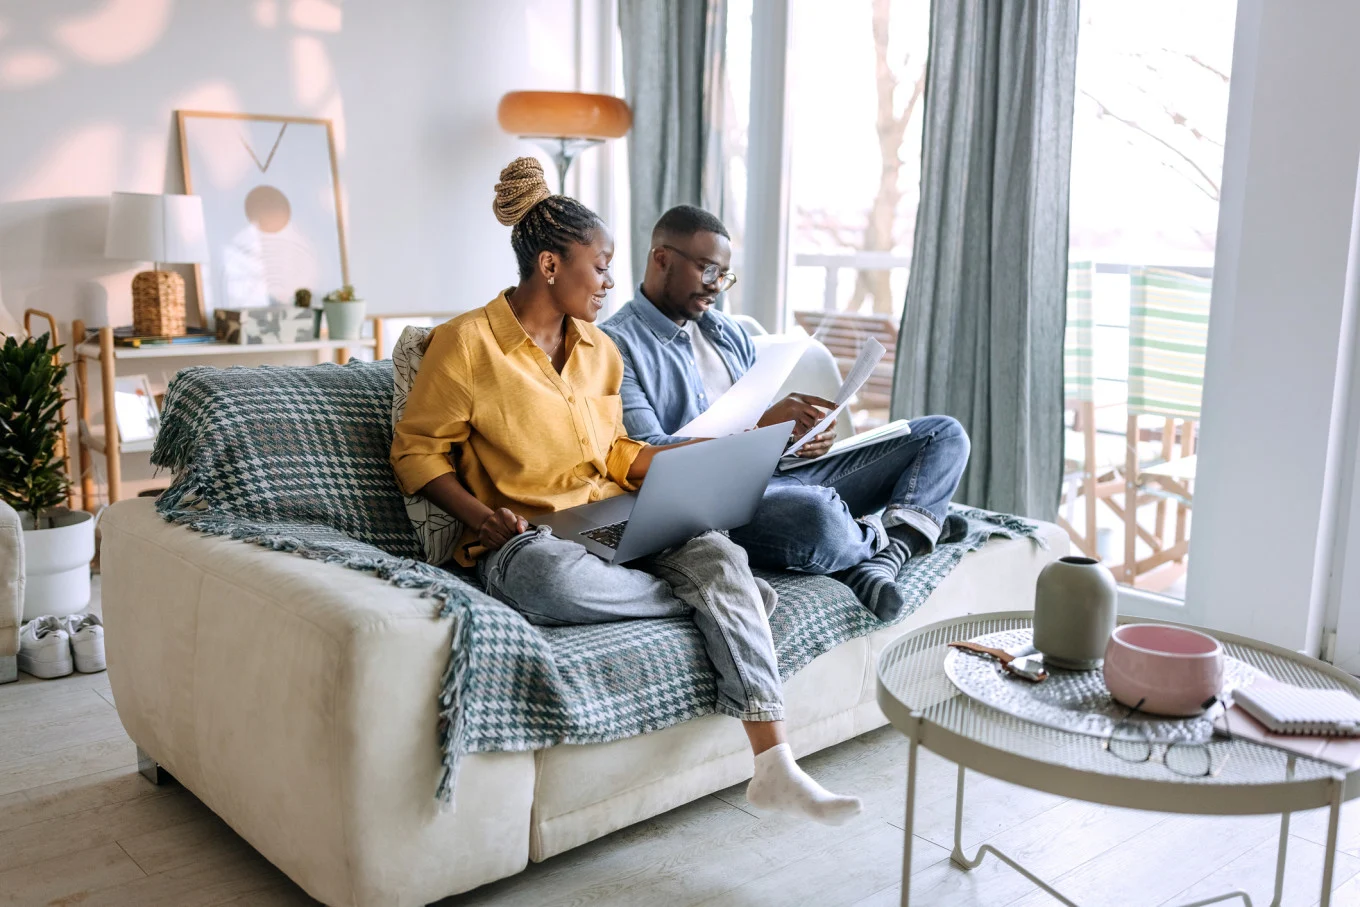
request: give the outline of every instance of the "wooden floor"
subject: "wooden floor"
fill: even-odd
[[[282,905],[314,903],[181,787],[154,787],[136,772],[133,746],[118,722],[106,675],[75,675],[46,682],[23,675],[18,683],[0,686],[0,905]],[[846,827],[830,829],[757,812],[745,803],[739,785],[529,868],[517,876],[439,903],[445,907],[473,905],[852,905],[884,907],[898,903],[906,746],[899,734],[885,728],[804,759],[803,765],[828,787],[864,797],[866,813]],[[1270,903],[1278,819],[1207,819],[1108,809],[1028,791],[979,776],[969,776],[965,847],[991,842],[1045,876],[1080,904],[1145,906],[1188,902],[1239,886],[1259,905]],[[912,903],[953,907],[1030,906],[1056,903],[992,857],[971,873],[950,865],[955,768],[927,753],[920,772]],[[1294,817],[1284,904],[1317,904],[1326,817],[1315,812]],[[1333,905],[1360,905],[1360,812],[1359,805],[1343,818]]]

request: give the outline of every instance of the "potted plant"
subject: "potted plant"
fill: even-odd
[[[64,428],[61,410],[67,401],[62,392],[67,369],[56,357],[60,347],[50,348],[46,334],[22,341],[10,335],[0,347],[0,498],[19,512],[24,532],[24,556],[25,572],[24,621],[45,615],[62,616],[84,610],[90,599],[89,565],[94,556],[94,522],[91,513],[64,508],[69,482],[57,445]]]
[[[353,287],[348,284],[339,289],[331,291],[323,297],[324,309],[329,338],[351,340],[360,338],[365,311],[365,301],[357,296]]]

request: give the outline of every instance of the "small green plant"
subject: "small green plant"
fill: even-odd
[[[341,288],[330,292],[323,297],[323,301],[328,302],[349,302],[356,301],[358,298],[353,286],[346,285]]]
[[[312,300],[312,293],[310,289],[305,288],[301,288],[296,291],[294,300],[295,306],[305,308],[310,308]]]
[[[41,528],[44,512],[64,503],[69,485],[64,462],[57,454],[58,439],[63,429],[61,410],[67,399],[62,395],[67,366],[54,360],[61,347],[49,348],[47,334],[21,341],[10,335],[0,347],[0,497],[18,511],[32,515],[34,528]]]

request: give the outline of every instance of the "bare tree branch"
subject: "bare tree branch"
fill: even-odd
[[[1193,180],[1190,181],[1216,201],[1219,197],[1220,188],[1217,182],[1196,162],[1187,154],[1172,144],[1135,121],[1118,115],[1087,90],[1083,89],[1080,92],[1094,102],[1098,108],[1098,115],[1103,117],[1107,116],[1154,141],[1164,147],[1192,168],[1211,189],[1207,190]]]
[[[1220,79],[1225,84],[1230,84],[1230,75],[1209,64],[1194,54],[1185,54],[1186,58],[1191,62],[1201,67]]]

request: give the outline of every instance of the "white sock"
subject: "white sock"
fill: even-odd
[[[756,808],[780,811],[831,825],[840,825],[857,816],[862,811],[862,803],[857,797],[835,795],[822,787],[798,767],[788,743],[782,743],[755,756],[754,776],[748,785],[746,797]]]

